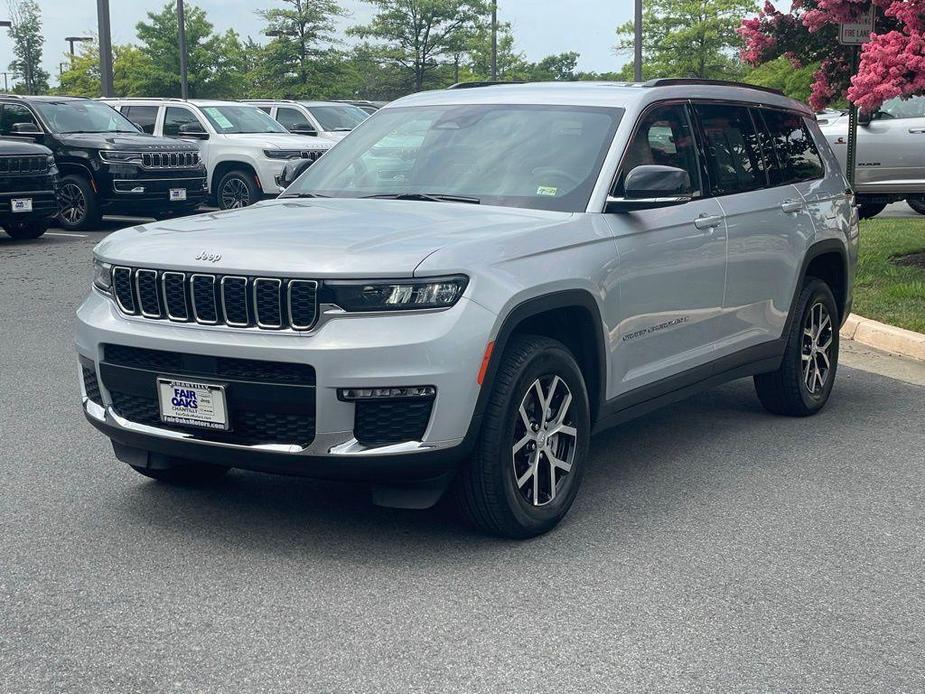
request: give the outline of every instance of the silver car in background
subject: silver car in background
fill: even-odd
[[[309,168],[280,198],[243,209],[130,228],[111,235],[95,248],[95,281],[78,313],[77,344],[85,416],[112,441],[116,456],[144,475],[168,482],[207,481],[235,467],[298,475],[368,481],[378,504],[420,508],[434,505],[447,490],[466,518],[488,532],[519,539],[548,531],[567,514],[587,466],[592,434],[724,381],[753,375],[759,399],[774,414],[808,417],[823,408],[832,390],[838,365],[839,327],[850,312],[859,224],[851,192],[808,107],[769,90],[692,80],[658,80],[643,85],[576,83],[482,86],[416,94],[384,107]]]

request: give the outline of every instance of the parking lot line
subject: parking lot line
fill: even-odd
[[[88,236],[85,234],[81,234],[62,232],[46,232],[46,235],[51,236],[75,237],[78,238],[85,238]]]

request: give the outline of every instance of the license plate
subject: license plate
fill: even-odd
[[[159,378],[157,382],[161,419],[164,423],[218,430],[226,430],[230,428],[226,405],[225,391],[223,386],[186,381],[181,381]]]
[[[176,189],[170,189],[169,193],[169,197],[170,201],[185,201],[187,198],[187,190],[184,188],[178,188]]]
[[[12,199],[11,202],[12,213],[28,213],[33,211],[33,206],[32,199]]]

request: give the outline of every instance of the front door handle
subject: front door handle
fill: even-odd
[[[709,215],[702,215],[694,220],[694,224],[697,229],[706,231],[715,229],[722,223],[723,219],[721,216]]]
[[[797,213],[803,210],[805,205],[803,201],[793,200],[786,200],[780,204],[781,209],[786,213]]]
[[[911,128],[907,131],[911,134],[925,134],[925,128]]]

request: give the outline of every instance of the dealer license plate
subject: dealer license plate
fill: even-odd
[[[229,425],[224,386],[159,378],[157,382],[161,419],[164,423],[217,430],[229,430]]]
[[[175,189],[170,189],[169,193],[169,197],[170,201],[185,201],[187,198],[187,190],[184,188],[177,188]]]
[[[28,213],[33,211],[33,206],[32,199],[12,199],[11,202],[12,213]]]

